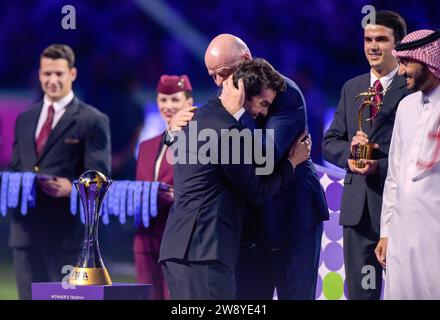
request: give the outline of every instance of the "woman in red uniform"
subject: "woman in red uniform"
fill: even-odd
[[[169,299],[169,292],[161,269],[158,263],[160,245],[168,213],[173,201],[173,166],[166,161],[166,153],[172,151],[163,143],[164,133],[161,134],[148,140],[144,141],[140,144],[138,161],[137,162],[136,179],[146,181],[159,181],[165,183],[170,186],[169,188],[159,189],[158,199],[157,203],[158,207],[158,215],[154,218],[150,218],[150,224],[148,228],[140,227],[136,233],[133,246],[137,279],[137,283],[145,283],[152,284],[152,292],[151,299],[163,300],[164,299]],[[162,75],[159,80],[157,87],[157,104],[161,116],[166,123],[167,127],[174,114],[183,109],[193,105],[192,88],[189,78],[185,75],[180,76],[170,75]]]

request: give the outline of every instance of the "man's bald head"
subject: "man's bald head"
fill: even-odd
[[[230,34],[221,34],[214,38],[209,45],[205,53],[205,64],[208,70],[208,72],[213,78],[216,84],[220,86],[224,80],[236,70],[241,61],[253,59],[252,58],[251,54],[246,44],[239,38]]]

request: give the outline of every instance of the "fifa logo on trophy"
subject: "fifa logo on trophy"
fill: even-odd
[[[103,200],[112,182],[110,179],[100,172],[91,170],[83,173],[74,184],[78,191],[84,208],[85,220],[85,228],[84,241],[82,251],[78,261],[69,278],[69,283],[76,285],[108,285],[112,283],[108,272],[103,263],[100,253],[98,242],[98,230],[99,214]]]
[[[362,115],[364,111],[367,107],[372,107],[376,108],[377,112],[372,116],[365,121],[372,121],[380,111],[382,104],[383,104],[382,99],[376,100],[375,98],[379,96],[383,97],[383,96],[388,89],[378,92],[372,86],[366,92],[362,92],[353,99],[356,100],[363,95],[364,98],[358,112],[358,126],[359,130],[363,132],[362,121]],[[370,160],[372,157],[373,143],[368,143],[364,145],[358,144],[355,148],[354,152],[354,156],[355,164],[357,168],[364,168],[365,164],[361,160]]]

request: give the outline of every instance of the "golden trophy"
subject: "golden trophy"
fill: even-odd
[[[80,256],[69,278],[69,283],[76,285],[108,285],[112,284],[109,274],[103,263],[100,253],[98,242],[98,230],[99,214],[103,200],[112,182],[110,179],[100,172],[90,170],[83,173],[74,184],[79,193],[84,210],[85,218],[85,230],[83,248]]]
[[[359,131],[363,132],[362,123],[362,114],[365,109],[372,106],[377,108],[377,113],[372,117],[365,120],[370,122],[379,112],[382,105],[382,99],[379,101],[375,101],[376,96],[383,96],[388,89],[380,92],[376,91],[373,87],[370,87],[367,92],[363,92],[357,95],[354,100],[356,100],[363,95],[364,98],[358,112],[358,125]],[[368,143],[364,145],[359,144],[355,146],[354,151],[354,156],[355,164],[357,168],[364,168],[365,164],[359,160],[370,160],[372,157],[373,145],[372,143]]]

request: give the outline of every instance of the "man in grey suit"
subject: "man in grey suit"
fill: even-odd
[[[382,269],[374,254],[375,245],[379,239],[380,217],[383,189],[388,167],[388,155],[396,109],[401,99],[408,94],[403,77],[397,75],[398,63],[392,53],[392,49],[406,34],[406,24],[399,14],[389,11],[378,11],[375,16],[377,24],[367,24],[364,33],[364,51],[371,68],[370,72],[356,77],[346,82],[343,87],[340,100],[333,120],[324,138],[323,147],[323,155],[326,160],[346,170],[341,207],[340,223],[343,227],[344,260],[348,293],[348,299],[380,299],[382,284]],[[364,110],[362,121],[363,131],[358,131],[358,112],[361,102],[354,99],[359,93],[367,91],[371,87],[385,94],[373,97],[381,100],[383,104],[379,112],[373,108]],[[369,142],[374,144],[372,159],[367,161],[364,168],[357,168],[353,161],[354,149],[359,144],[363,145]],[[373,120],[366,121],[373,116]]]
[[[24,217],[18,209],[13,211],[8,245],[13,248],[13,256],[20,299],[31,299],[31,282],[62,281],[62,266],[75,264],[78,257],[83,230],[78,218],[70,214],[69,205],[69,196],[72,189],[72,181],[88,169],[98,170],[109,176],[111,159],[109,120],[107,116],[76,98],[72,90],[72,84],[76,77],[77,71],[74,65],[74,53],[68,45],[55,44],[46,48],[41,55],[40,62],[39,78],[44,95],[44,99],[19,116],[16,122],[12,161],[9,168],[13,171],[30,172],[37,172],[38,182],[36,192],[36,207],[30,208]]]

